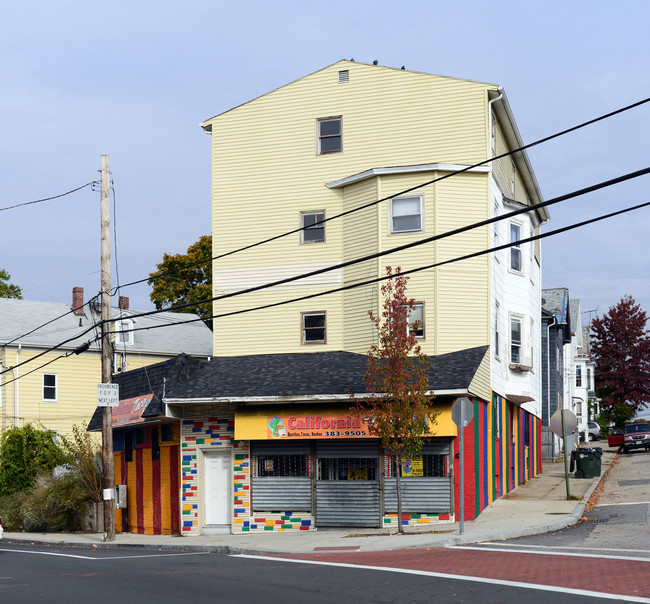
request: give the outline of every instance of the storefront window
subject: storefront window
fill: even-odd
[[[255,457],[256,476],[263,477],[309,477],[309,471],[308,456],[304,455],[263,455]]]
[[[401,477],[448,477],[447,464],[447,456],[435,454],[421,454],[413,457],[403,464]],[[395,476],[396,472],[395,458],[391,458],[390,471],[390,476]]]
[[[377,458],[319,458],[318,463],[318,480],[377,480]]]

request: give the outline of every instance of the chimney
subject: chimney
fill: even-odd
[[[84,309],[83,311],[84,301],[84,292],[83,287],[73,287],[72,294],[72,305],[73,311],[75,315],[84,315]]]
[[[129,308],[129,298],[124,296],[119,296],[118,303],[118,308],[122,310],[128,310]]]

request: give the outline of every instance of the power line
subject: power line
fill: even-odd
[[[97,181],[92,181],[81,186],[61,194],[50,197],[22,203],[2,208],[0,210],[1,211],[9,210],[29,205],[36,204],[60,198],[68,195],[90,186],[97,184]]]
[[[477,228],[485,226],[564,201],[614,185],[650,173],[650,166],[643,169],[620,176],[552,199],[547,201],[517,209],[502,215],[483,220],[463,227],[421,239],[416,241],[328,267],[324,268],[238,291],[193,302],[175,305],[166,309],[149,311],[135,314],[132,318],[154,315],[163,312],[172,312],[195,306],[257,291],[325,273],[394,253],[459,234]]]
[[[526,243],[532,242],[582,227],[629,212],[650,206],[650,201],[573,224],[551,231],[486,249],[473,253],[401,272],[403,276],[439,267],[456,262],[470,259]],[[261,310],[310,299],[384,281],[391,277],[383,276],[340,287],[287,300],[211,316],[207,318],[216,319]],[[146,330],[169,326],[170,325],[157,325],[130,329],[131,332]],[[195,322],[203,320],[202,318],[195,318],[188,321],[183,321],[175,324]]]
[[[462,256],[408,270],[402,271],[401,275],[407,275],[478,257],[512,247],[564,233],[597,222],[650,206],[650,201],[636,205],[547,232],[497,246],[492,247]],[[357,283],[282,301],[215,315],[208,318],[216,319],[272,308],[323,296],[381,282],[391,278],[390,276],[381,276]],[[204,320],[200,318],[195,318],[176,322],[142,327],[121,331],[119,333],[142,331],[182,324],[191,323]],[[28,363],[41,356],[55,349],[56,347],[44,352],[4,371],[0,372],[0,375]],[[4,386],[33,372],[61,357],[53,360],[38,368],[2,384]],[[100,337],[96,337],[88,343],[96,342]],[[71,351],[63,356],[68,357],[75,352]],[[115,318],[107,322],[115,322]],[[118,333],[117,330],[110,333]]]
[[[508,219],[520,214],[525,213],[582,195],[650,173],[650,167],[608,180],[550,200],[522,208],[457,229],[419,240],[410,244],[406,244],[357,259],[315,271],[239,291],[194,302],[175,306],[168,309],[151,311],[129,315],[130,319],[145,317],[190,307],[212,301],[217,301],[257,291],[325,272],[338,269],[399,251],[441,239],[499,221]],[[207,319],[204,317],[190,320],[174,322],[155,326],[137,328],[126,330],[120,330],[119,333],[132,332],[159,327],[188,323]],[[61,343],[39,354],[36,358],[57,348],[61,345],[81,337],[94,328],[89,328],[80,334]],[[542,238],[548,234],[518,241],[520,243]],[[111,318],[105,322],[114,323],[121,318]],[[221,318],[229,314],[207,317],[208,319]],[[355,286],[372,283],[377,281],[361,282]],[[331,290],[331,292],[342,291],[350,287],[346,286],[342,289]],[[253,310],[259,310],[270,306],[261,306]],[[309,298],[299,298],[292,301],[298,301]],[[495,251],[504,247],[500,247],[486,252]],[[556,230],[549,233],[554,234],[561,232]],[[618,214],[614,213],[604,217],[610,217]],[[310,296],[322,295],[330,291]],[[432,268],[439,265],[432,265],[427,268]],[[233,313],[248,312],[244,310]],[[97,325],[104,324],[100,321]],[[275,306],[282,303],[270,305]],[[111,333],[118,333],[116,330]],[[98,340],[94,339],[91,343]]]
[[[79,309],[72,309],[48,321],[21,335],[14,338],[6,343],[2,344],[2,346],[7,346],[47,326],[65,317]],[[81,307],[89,306],[93,300],[95,300],[98,296],[92,298]]]
[[[522,146],[518,148],[465,167],[391,195],[379,199],[330,217],[315,222],[311,227],[320,225],[325,223],[362,210],[443,180],[526,150],[614,116],[650,102],[649,97],[600,116]],[[210,261],[218,260],[231,255],[257,247],[302,231],[307,227],[303,226],[234,250],[212,257]],[[123,288],[157,279],[172,274],[203,264],[208,261],[202,261],[187,265],[180,269],[176,269],[125,284],[121,286]],[[119,286],[112,293],[117,293]]]

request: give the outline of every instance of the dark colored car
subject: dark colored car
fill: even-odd
[[[619,448],[623,446],[624,436],[623,432],[620,428],[616,427],[608,427],[607,430],[607,436],[608,446],[611,448]]]
[[[627,453],[631,450],[639,448],[643,448],[650,452],[650,425],[646,423],[633,423],[625,426],[624,433],[623,452]]]

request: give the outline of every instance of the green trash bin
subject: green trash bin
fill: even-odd
[[[575,450],[574,454],[576,465],[575,478],[592,478],[596,476],[596,454],[593,449],[583,448]],[[598,460],[598,465],[600,464],[600,460]],[[598,470],[598,475],[601,473]]]
[[[602,459],[602,447],[594,447],[590,449],[594,452],[594,476],[600,476],[602,467],[601,459]]]

